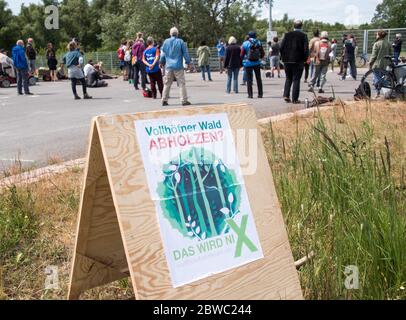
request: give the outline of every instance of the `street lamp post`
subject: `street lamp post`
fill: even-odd
[[[268,0],[269,2],[269,32],[272,32],[273,30],[272,21],[273,23],[272,12],[273,4],[274,0]]]

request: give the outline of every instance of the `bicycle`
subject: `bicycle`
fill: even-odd
[[[361,81],[361,86],[363,93],[365,97],[370,96],[367,88],[374,88],[377,94],[377,98],[379,98],[383,92],[385,97],[392,98],[400,97],[405,100],[406,94],[406,64],[395,65],[394,60],[392,56],[385,56],[385,59],[390,60],[390,63],[387,69],[377,68],[369,70],[364,76]]]
[[[366,66],[368,62],[368,58],[367,54],[356,55],[356,61],[355,59],[356,67],[358,68],[362,68]],[[343,57],[342,56],[338,56],[337,58],[336,56],[335,62],[336,64],[341,65],[342,61],[343,61]]]

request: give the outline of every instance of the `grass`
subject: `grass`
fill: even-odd
[[[337,107],[333,110],[307,118],[298,118],[263,129],[268,152],[294,255],[297,259],[314,250],[315,258],[301,269],[300,276],[304,294],[307,299],[405,299],[406,273],[406,181],[405,177],[406,159],[406,140],[404,136],[406,129],[406,104],[359,105],[348,108]],[[347,290],[344,285],[345,277],[345,266],[354,265],[359,269],[359,290]]]
[[[330,110],[324,109],[319,113],[293,118],[262,127],[263,135],[287,227],[294,258],[298,259],[313,251],[315,255],[313,259],[302,267],[299,272],[305,299],[406,299],[406,233],[406,103],[385,103],[369,104],[361,103],[345,107],[339,105]],[[69,171],[31,184],[14,186],[0,191],[0,299],[66,299],[83,171],[75,167]],[[81,298],[88,299],[134,299],[131,283],[127,278],[109,285],[86,292]],[[60,290],[44,290],[45,268],[51,264],[59,267]],[[359,290],[348,290],[344,287],[345,269],[349,264],[359,267]]]
[[[76,223],[79,201],[80,187],[83,173],[81,169],[73,167],[70,171],[32,184],[15,186],[0,191],[0,275],[0,299],[66,299],[68,287],[70,267],[75,237]],[[103,287],[91,290],[83,295],[83,299],[130,299],[134,297],[131,286],[127,279]],[[43,290],[46,277],[45,268],[52,265],[58,266],[60,290]]]

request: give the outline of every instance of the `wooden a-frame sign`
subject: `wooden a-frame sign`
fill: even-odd
[[[156,215],[156,208],[151,198],[134,124],[137,120],[226,113],[232,129],[258,130],[256,115],[253,109],[246,105],[223,105],[198,108],[140,113],[132,115],[110,116],[102,116],[94,119],[91,130],[89,151],[81,200],[76,243],[73,260],[68,298],[77,300],[84,291],[130,276],[136,299],[160,300],[173,299],[249,300],[260,299],[303,299],[302,294],[272,176],[261,137],[258,133],[258,162],[255,174],[244,176],[245,183],[260,242],[262,247],[264,258],[222,273],[216,274],[190,284],[174,288],[172,285]]]

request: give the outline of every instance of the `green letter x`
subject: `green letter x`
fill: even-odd
[[[245,234],[248,221],[248,215],[246,215],[242,217],[241,227],[238,227],[234,220],[230,219],[227,219],[226,222],[237,234],[238,238],[236,248],[235,258],[237,258],[241,256],[242,252],[242,247],[244,243],[245,243],[247,247],[252,251],[250,252],[255,252],[258,250],[257,248],[252,241],[248,238],[246,234]]]

